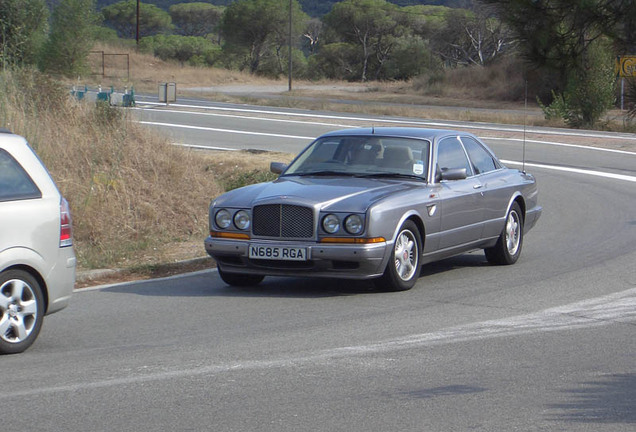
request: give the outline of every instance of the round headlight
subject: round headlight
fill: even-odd
[[[356,235],[360,234],[364,230],[363,220],[361,216],[354,214],[346,217],[344,224],[345,229],[349,234]]]
[[[234,224],[238,229],[242,230],[246,230],[250,227],[251,219],[250,221],[250,216],[248,212],[244,210],[239,210],[234,216]]]
[[[338,217],[337,216],[333,214],[329,214],[323,218],[322,224],[323,228],[327,233],[332,234],[336,233],[339,230],[340,226],[340,222]]]
[[[218,227],[224,229],[229,228],[232,222],[232,217],[229,211],[225,209],[222,209],[218,211],[217,212],[215,216],[215,221]]]

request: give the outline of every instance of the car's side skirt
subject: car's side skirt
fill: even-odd
[[[475,250],[491,247],[497,242],[498,236],[497,236],[485,239],[482,239],[475,241],[432,252],[426,253],[421,256],[421,263],[424,264],[440,260]]]

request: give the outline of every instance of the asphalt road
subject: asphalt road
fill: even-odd
[[[539,131],[552,137],[525,143],[528,168],[538,179],[544,215],[526,238],[521,259],[514,267],[489,267],[482,253],[467,254],[424,267],[416,288],[402,293],[375,293],[369,283],[272,278],[253,288],[229,288],[211,271],[174,278],[77,291],[68,309],[46,318],[41,335],[34,345],[22,355],[1,357],[0,399],[2,430],[91,431],[187,431],[634,431],[636,416],[636,156],[632,149],[635,137],[608,135],[613,151],[558,145],[589,140],[585,135],[562,136],[556,131]],[[175,142],[204,146],[299,151],[311,137],[328,130],[370,122],[323,113],[324,117],[239,111],[235,109],[274,110],[223,106],[224,110],[185,109],[207,113],[186,115],[153,109],[139,112],[141,120],[172,135]],[[499,155],[510,164],[521,161],[519,141],[498,139],[496,127],[481,132]],[[373,119],[378,126],[388,119]]]

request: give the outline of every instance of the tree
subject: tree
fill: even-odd
[[[192,3],[183,3],[170,6],[169,12],[173,22],[180,34],[188,36],[206,36],[216,31],[217,26],[223,13],[223,8],[206,3],[198,2]]]
[[[561,118],[570,126],[579,128],[593,126],[612,105],[615,101],[614,59],[609,42],[605,40],[597,40],[589,45],[581,60],[582,64],[569,71],[565,89],[558,93],[553,92],[553,101],[548,107],[539,102],[547,118],[557,117]]]
[[[500,18],[507,23],[517,36],[521,52],[534,67],[545,72],[552,78],[551,85],[553,99],[551,107],[559,107],[555,111],[560,112],[567,122],[574,126],[589,126],[599,120],[613,99],[614,81],[611,71],[613,53],[609,41],[616,47],[628,48],[633,46],[636,33],[636,12],[631,0],[481,0],[495,6]]]
[[[317,72],[321,75],[330,79],[351,80],[359,79],[360,75],[359,69],[360,69],[359,55],[357,47],[353,44],[342,42],[326,44],[321,46],[318,54],[309,57],[310,70]]]
[[[97,22],[97,15],[95,9],[95,0],[61,0],[54,10],[52,15],[50,36],[44,47],[44,52],[42,56],[42,65],[45,70],[71,76],[84,73],[88,68],[86,61],[90,48],[91,50],[94,31],[93,27]]]
[[[601,3],[613,0],[481,0],[485,3],[493,4],[500,19],[509,25],[516,35],[521,52],[534,66],[558,73],[555,88],[560,92],[566,87],[569,73],[573,69],[580,66],[589,45],[603,36],[602,24],[598,19],[598,8]]]
[[[264,56],[276,56],[282,65],[281,48],[289,43],[288,29],[289,11],[290,2],[286,0],[238,0],[227,7],[223,15],[220,26],[225,42],[224,51],[231,56],[243,57],[240,66],[241,70],[247,66],[252,74],[259,71],[260,63]],[[301,9],[297,0],[292,0],[292,45],[296,45],[300,39],[307,16]]]
[[[475,12],[469,10],[445,8],[443,12],[443,24],[432,32],[431,39],[436,51],[447,64],[454,66],[461,65],[475,65],[484,66],[493,61],[506,52],[515,43],[511,33],[501,21],[491,16],[482,9]]]
[[[307,23],[305,29],[303,33],[304,42],[308,52],[312,54],[316,53],[318,45],[321,39],[321,35],[323,24],[321,20],[315,18],[311,18]]]
[[[136,22],[137,0],[125,0],[103,8],[102,11],[106,24],[114,28],[118,33],[120,37],[129,38],[134,38],[136,34]],[[155,34],[168,32],[172,30],[173,25],[169,14],[156,6],[151,4],[140,3],[140,32],[142,36],[150,36]]]
[[[330,13],[324,17],[324,21],[334,42],[342,42],[356,47],[358,51],[359,65],[358,71],[360,80],[365,81],[369,79],[391,78],[386,72],[386,66],[391,60],[395,50],[398,46],[402,53],[408,52],[407,44],[414,48],[421,43],[420,37],[414,32],[418,16],[383,0],[345,0],[334,5]],[[329,55],[339,52],[349,52],[341,47],[336,51],[330,51]],[[397,70],[394,63],[392,69]]]
[[[186,62],[192,65],[202,66],[214,64],[219,57],[220,47],[216,44],[208,39],[203,37],[175,35],[156,35],[141,39],[139,46],[140,50],[150,53],[164,60],[176,60],[182,63]]]
[[[374,49],[379,50],[385,56],[390,45],[383,47],[381,41],[389,36],[391,31],[397,24],[391,13],[397,8],[384,0],[346,0],[336,4],[324,18],[324,22],[340,37],[343,42],[354,44],[360,48],[361,61],[362,65],[360,79],[367,82],[370,57],[374,54]]]
[[[3,67],[9,64],[32,64],[36,62],[37,54],[46,37],[48,14],[48,10],[44,0],[0,0],[0,63]]]

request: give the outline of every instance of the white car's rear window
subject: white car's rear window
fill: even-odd
[[[0,149],[0,201],[6,201],[27,199],[40,198],[42,194],[31,178],[19,163],[8,153],[4,150]]]

